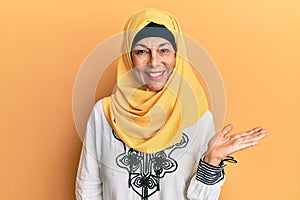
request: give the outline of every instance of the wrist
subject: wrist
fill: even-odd
[[[224,179],[224,166],[214,166],[207,163],[201,159],[200,160],[198,167],[196,176],[196,180],[197,180],[207,185],[214,185]]]
[[[205,154],[204,161],[205,162],[213,166],[217,166],[216,167],[220,166],[220,164],[222,161],[222,159],[212,156],[208,154],[206,156]]]

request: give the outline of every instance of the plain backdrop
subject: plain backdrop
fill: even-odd
[[[221,194],[220,200],[254,200],[282,199],[295,200],[300,199],[299,183],[300,177],[299,169],[300,159],[299,153],[300,127],[299,115],[300,111],[300,63],[299,58],[300,36],[300,2],[295,0],[203,1],[199,0],[129,1],[90,1],[48,0],[44,1],[32,0],[25,1],[9,0],[0,3],[0,125],[0,200],[74,200],[75,179],[82,143],[76,131],[72,114],[72,91],[76,76],[82,62],[93,48],[111,36],[121,32],[127,18],[135,12],[146,7],[164,9],[175,15],[181,23],[184,33],[193,38],[205,48],[218,67],[223,79],[227,97],[227,111],[225,123],[232,123],[234,127],[233,134],[259,125],[269,129],[269,134],[258,146],[235,154],[238,161],[237,165],[229,164],[226,168],[227,179]]]

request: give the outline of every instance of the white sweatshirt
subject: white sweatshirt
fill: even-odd
[[[88,121],[85,138],[77,174],[76,185],[76,200],[188,200],[214,200],[218,199],[221,188],[224,182],[224,166],[220,167],[214,167],[204,162],[199,158],[206,152],[208,141],[215,133],[212,115],[210,111],[206,111],[200,119],[194,124],[184,130],[182,140],[178,143],[160,152],[149,154],[142,153],[134,150],[125,145],[116,135],[109,124],[104,114],[101,100],[95,104],[95,105]]]

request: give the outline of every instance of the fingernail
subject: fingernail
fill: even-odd
[[[255,131],[259,131],[263,129],[261,127],[257,127],[256,129],[255,127]]]

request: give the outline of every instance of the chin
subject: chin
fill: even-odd
[[[148,88],[154,91],[158,91],[157,92],[163,89],[164,86],[162,85],[154,84],[150,84],[152,85],[147,85]]]

